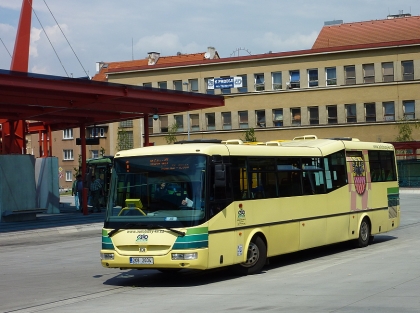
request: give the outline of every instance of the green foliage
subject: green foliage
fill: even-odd
[[[413,132],[413,128],[419,128],[420,124],[418,120],[409,120],[403,119],[399,121],[398,121],[396,126],[398,129],[398,135],[396,138],[396,142],[414,141],[414,139],[412,136]]]
[[[100,152],[100,156],[102,156],[102,158],[105,154],[105,147],[104,149],[101,145]]]
[[[257,140],[257,139],[255,135],[254,128],[249,128],[245,133],[244,137],[244,141],[247,142],[256,142]]]
[[[116,148],[117,152],[119,151],[131,149],[132,147],[128,133],[124,130],[124,128],[119,127],[118,130],[117,140],[117,144]]]
[[[171,125],[168,130],[168,134],[166,135],[165,136],[165,141],[166,139],[167,144],[171,144],[176,142],[177,141],[176,134],[178,130],[179,127],[177,123],[175,123]]]

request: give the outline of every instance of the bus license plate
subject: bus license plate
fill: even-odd
[[[153,257],[130,257],[130,264],[154,264],[154,262]]]

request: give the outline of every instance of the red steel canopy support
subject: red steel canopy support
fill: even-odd
[[[22,0],[22,8],[17,32],[15,44],[10,70],[15,71],[24,72],[28,72],[29,56],[30,34],[32,10],[32,0]],[[2,124],[2,145],[1,150],[3,154],[26,154],[26,133],[25,128],[26,124],[24,120],[8,120]]]

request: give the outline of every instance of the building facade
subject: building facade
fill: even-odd
[[[401,122],[413,129],[412,140],[420,140],[420,131],[413,126],[420,115],[420,24],[420,17],[406,15],[392,16],[382,20],[351,23],[327,24],[323,27],[311,49],[306,50],[221,58],[213,47],[202,53],[165,56],[151,51],[146,59],[118,62],[99,62],[94,80],[153,88],[169,89],[208,94],[222,94],[225,98],[225,107],[163,115],[158,112],[148,118],[150,141],[156,145],[166,144],[168,135],[174,134],[177,140],[206,138],[229,139],[244,139],[247,131],[252,127],[257,141],[286,139],[309,134],[322,138],[341,137],[353,137],[365,141],[394,142],[399,135]],[[108,156],[120,150],[143,146],[144,121],[140,119],[99,126],[100,131],[87,131],[88,136],[100,136],[100,145],[88,147],[87,157],[95,157],[103,149]],[[74,144],[80,130],[73,130],[73,139],[69,138],[71,130],[54,133],[53,155],[58,156],[60,165],[65,173],[59,184],[66,187],[70,181],[70,173],[77,165],[81,147]],[[242,85],[215,84],[215,81],[229,81],[237,77]]]
[[[155,120],[149,116],[150,141],[158,145],[166,143],[165,137],[174,131],[178,140],[205,138],[232,139],[236,138],[243,139],[246,130],[253,128],[258,141],[285,139],[311,134],[324,138],[331,137],[355,137],[365,141],[394,142],[399,132],[399,122],[403,120],[409,124],[420,115],[420,32],[420,16],[399,16],[382,20],[324,26],[312,48],[308,50],[225,58],[206,58],[204,52],[198,60],[196,55],[180,55],[169,57],[161,57],[154,51],[155,61],[151,63],[150,58],[127,64],[108,62],[106,68],[101,68],[94,79],[105,80],[109,82],[156,88],[163,88],[211,94],[222,94],[225,98],[225,107],[161,116]],[[211,84],[215,78],[228,78],[241,77],[243,87],[233,88],[227,87],[215,88]],[[133,138],[133,147],[142,146],[142,121],[133,121],[128,131]],[[414,130],[413,139],[420,140],[419,132]],[[119,127],[113,127],[117,139]]]

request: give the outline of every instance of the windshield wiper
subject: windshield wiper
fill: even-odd
[[[116,233],[121,230],[125,229],[129,227],[135,226],[139,227],[137,226],[143,226],[142,224],[130,223],[126,223],[128,224],[124,224],[123,227],[114,229],[112,230],[108,233],[108,237],[111,237]]]
[[[184,237],[186,233],[181,231],[179,231],[175,229],[168,227],[166,227],[161,225],[157,225],[153,227],[159,228],[163,228],[173,232],[177,234],[182,237]]]
[[[114,229],[112,230],[108,233],[108,237],[112,237],[113,235],[119,231],[128,228],[126,227],[134,226],[148,229],[152,229],[161,228],[166,229],[177,234],[182,237],[184,237],[186,233],[172,228],[163,226],[162,225],[140,224],[132,223],[128,223],[123,226],[124,227]]]

